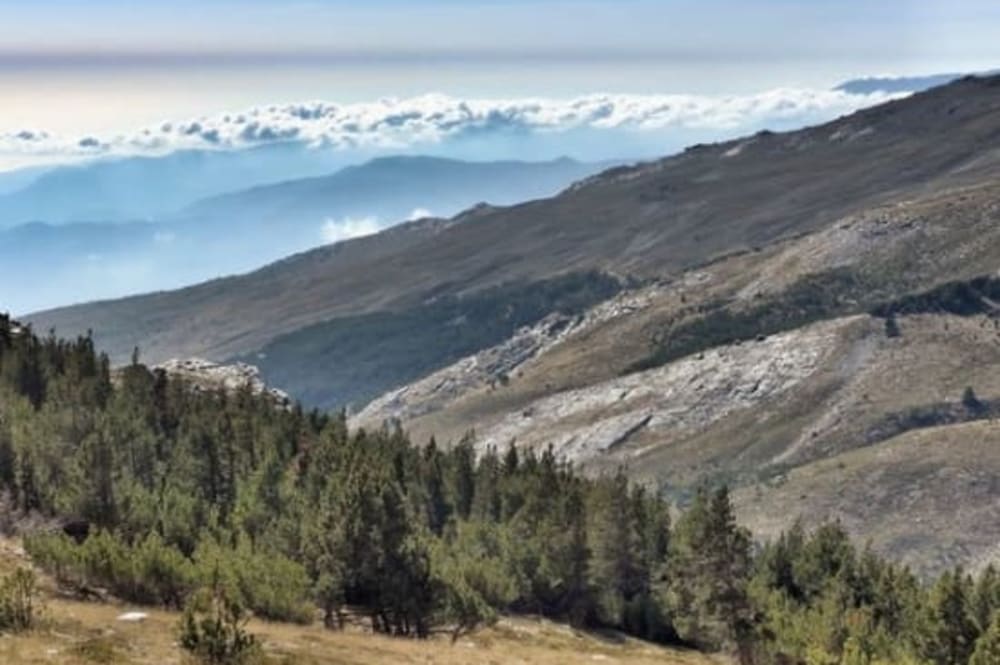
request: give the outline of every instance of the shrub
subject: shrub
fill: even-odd
[[[308,624],[313,618],[314,609],[306,600],[310,592],[310,582],[304,566],[278,553],[254,550],[247,540],[243,539],[237,547],[222,546],[209,538],[200,544],[194,556],[198,579],[202,585],[218,586],[232,597],[236,598],[252,612],[264,619]]]
[[[901,336],[901,331],[900,329],[894,313],[890,313],[885,319],[885,333],[888,338],[896,338]]]
[[[962,404],[969,412],[976,413],[984,409],[984,404],[980,401],[973,388],[970,386],[965,388],[962,398]]]
[[[259,661],[260,647],[257,637],[245,630],[247,620],[242,605],[220,587],[202,589],[193,595],[189,601],[180,622],[179,639],[181,646],[200,662],[209,665],[240,665]]]
[[[80,549],[72,540],[62,533],[39,533],[26,536],[23,541],[24,547],[34,563],[55,577],[58,583],[75,587],[82,585],[82,565],[80,559]]]
[[[137,602],[167,605],[171,607],[182,607],[185,598],[194,586],[195,573],[193,564],[179,550],[166,544],[157,532],[151,532],[143,542],[132,548],[133,576],[132,600]]]
[[[452,625],[452,641],[456,640],[462,633],[471,631],[483,624],[490,625],[498,618],[498,610],[506,607],[517,598],[517,582],[507,568],[499,550],[505,547],[502,534],[487,528],[477,528],[462,525],[459,529],[451,548],[442,542],[435,543],[431,550],[432,575],[441,597],[439,619]]]
[[[80,562],[85,583],[89,586],[108,589],[129,599],[132,579],[129,548],[107,531],[101,531],[88,537],[80,547]]]
[[[304,624],[310,623],[314,617],[315,610],[306,600],[310,591],[310,581],[305,569],[302,565],[278,554],[247,553],[239,558],[241,565],[240,585],[249,606],[256,615],[269,620],[290,622]]]
[[[129,545],[110,533],[101,531],[91,536],[80,546],[63,534],[35,534],[25,538],[25,548],[36,564],[53,575],[60,584],[83,590],[105,589],[121,598],[132,602],[180,607],[185,597],[195,585],[194,565],[177,549],[166,544],[156,532],[152,532],[140,543]]]
[[[21,568],[0,580],[0,631],[20,632],[31,629],[36,624],[38,608],[36,576],[29,570]]]

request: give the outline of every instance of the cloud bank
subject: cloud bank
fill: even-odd
[[[236,149],[291,142],[343,150],[402,150],[438,144],[454,139],[475,138],[493,134],[524,135],[568,134],[580,130],[611,130],[636,134],[669,131],[709,134],[773,125],[779,128],[817,122],[900,96],[877,91],[861,94],[840,90],[783,88],[752,95],[730,96],[596,94],[570,99],[521,98],[517,99],[461,99],[437,94],[399,99],[383,99],[375,102],[346,104],[315,102],[261,107],[178,122],[167,122],[129,134],[109,136],[67,136],[35,129],[0,130],[0,154],[77,158],[90,156],[160,154],[182,149]]]
[[[324,243],[330,244],[344,240],[375,234],[385,226],[379,222],[378,217],[370,216],[356,218],[350,217],[339,220],[327,219],[320,228],[320,237]]]

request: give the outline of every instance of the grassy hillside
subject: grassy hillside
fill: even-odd
[[[268,665],[367,665],[373,663],[388,665],[464,665],[471,662],[505,665],[525,664],[550,665],[577,663],[634,663],[638,665],[708,665],[716,661],[700,654],[661,647],[612,633],[586,633],[540,619],[502,619],[497,625],[463,637],[455,644],[444,634],[427,641],[406,640],[368,634],[355,627],[337,633],[318,626],[299,626],[252,621],[248,628],[262,638]],[[116,617],[137,608],[116,602],[84,602],[63,597],[51,580],[43,578],[44,619],[41,627],[32,633],[4,636],[0,641],[0,662],[13,664],[100,665],[171,665],[186,662],[175,640],[180,613],[141,607],[149,617],[141,623],[120,622]],[[0,576],[28,563],[15,540],[0,540]]]
[[[870,540],[876,548],[926,574],[960,564],[976,569],[995,559],[1000,538],[1000,508],[996,500],[1000,470],[1000,423],[988,420],[911,431],[871,447],[850,451],[788,471],[763,484],[742,489],[738,496],[740,518],[763,536],[774,536],[798,517],[809,523],[815,520],[838,519],[860,540]]]

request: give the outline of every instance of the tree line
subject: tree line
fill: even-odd
[[[416,447],[400,429],[350,430],[344,417],[277,406],[272,399],[248,391],[209,392],[137,362],[113,372],[88,335],[72,340],[42,337],[0,316],[0,488],[11,512],[87,525],[86,533],[43,530],[26,535],[25,546],[38,565],[80,593],[108,593],[133,602],[182,608],[210,588],[221,589],[260,617],[277,621],[323,621],[331,630],[361,618],[376,632],[421,638],[442,630],[456,636],[504,613],[547,616],[583,628],[613,628],[644,639],[733,654],[741,663],[825,665],[923,664],[978,665],[1000,662],[1000,576],[991,566],[976,577],[955,569],[927,582],[904,567],[855,546],[839,524],[797,525],[772,543],[760,545],[736,522],[727,488],[701,489],[680,513],[654,492],[629,482],[624,472],[588,479],[548,451],[477,449],[470,438],[445,450],[433,441]]]

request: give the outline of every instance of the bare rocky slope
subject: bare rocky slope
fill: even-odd
[[[684,155],[594,176],[552,199],[506,208],[479,208],[452,220],[428,220],[365,239],[298,256],[253,274],[180,291],[47,313],[32,318],[35,325],[67,330],[93,325],[99,341],[118,355],[147,333],[146,352],[248,357],[317,325],[304,348],[319,349],[328,332],[355,316],[398,317],[449,298],[471,303],[500,284],[517,284],[521,295],[558,276],[596,269],[613,275],[619,286],[583,308],[530,317],[498,341],[484,339],[458,359],[445,356],[414,380],[399,381],[352,416],[354,424],[372,427],[399,420],[419,439],[452,442],[474,429],[477,447],[549,447],[595,474],[624,465],[632,475],[683,502],[698,483],[726,481],[736,487],[741,516],[767,536],[796,519],[841,518],[851,531],[927,573],[953,563],[977,565],[1000,555],[1000,532],[975,525],[994,518],[1000,484],[988,442],[997,437],[991,419],[1000,413],[1000,180],[1000,78],[968,79],[814,128],[689,149]],[[469,307],[445,322],[476,327],[478,307]],[[317,376],[351,370],[317,363]]]

